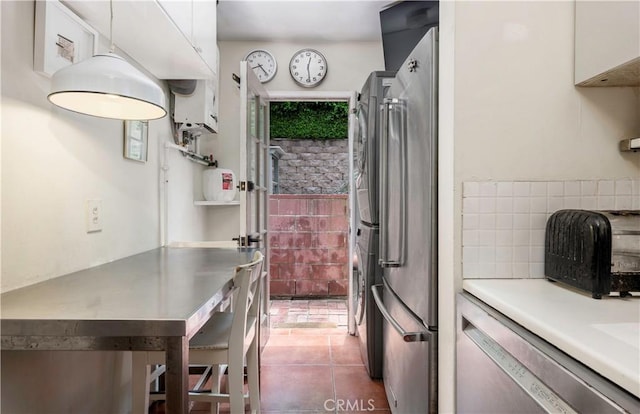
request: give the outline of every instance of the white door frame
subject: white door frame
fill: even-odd
[[[355,208],[355,198],[353,184],[354,137],[355,129],[355,113],[357,101],[357,92],[353,91],[295,91],[268,91],[270,102],[295,101],[331,101],[348,102],[349,106],[348,142],[349,154],[349,169],[348,173],[350,178],[348,182],[349,196],[348,200],[350,221],[349,244],[348,255],[349,259],[353,258],[354,253],[356,224],[353,219],[354,215],[352,213]],[[348,298],[347,302],[348,308],[348,330],[351,335],[355,334],[354,305],[352,300],[354,290],[352,274],[352,265],[350,261],[348,264]]]

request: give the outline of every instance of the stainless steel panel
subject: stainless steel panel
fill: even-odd
[[[631,412],[640,412],[640,401],[534,335],[468,294],[458,295],[457,330],[457,407],[459,412],[512,412],[516,413],[551,412],[608,413]]]
[[[369,374],[373,378],[382,378],[382,318],[372,297],[371,286],[381,283],[381,269],[378,265],[377,260],[378,236],[378,228],[359,224],[356,249],[359,266],[357,283],[355,287],[357,297],[355,317],[362,359]]]
[[[383,305],[393,323],[399,325],[403,331],[408,332],[420,333],[423,340],[406,342],[403,337],[391,323],[385,319],[383,323],[383,341],[384,345],[383,374],[385,389],[390,408],[393,413],[437,413],[437,333],[433,331],[428,331],[424,325],[417,323],[415,318],[389,289],[385,287],[383,291]]]
[[[379,254],[399,263],[384,270],[384,274],[393,289],[407,306],[429,326],[437,326],[437,79],[437,30],[432,28],[419,43],[407,62],[399,71],[386,96],[392,100],[388,107],[388,145],[381,149],[387,161],[388,175],[386,182],[386,196],[383,201],[388,208],[381,220],[381,245],[386,244],[387,248]]]
[[[378,179],[380,122],[378,114],[378,107],[381,103],[385,92],[396,72],[388,71],[377,71],[370,74],[361,91],[357,109],[356,148],[356,191],[360,220],[371,225],[377,225],[379,221],[379,194]]]

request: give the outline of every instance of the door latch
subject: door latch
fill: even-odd
[[[251,181],[240,181],[239,185],[238,187],[240,191],[246,191],[250,192],[254,190],[255,188],[255,183]]]

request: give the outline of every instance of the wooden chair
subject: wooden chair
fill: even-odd
[[[233,312],[215,312],[210,319],[192,338],[189,345],[189,365],[210,366],[212,375],[212,390],[205,392],[195,391],[188,393],[191,401],[211,401],[211,412],[216,414],[219,402],[229,402],[231,413],[244,413],[245,399],[249,400],[251,412],[260,413],[258,351],[259,347],[258,330],[260,314],[260,293],[262,281],[262,271],[263,255],[259,252],[255,252],[252,262],[236,267],[234,278]],[[163,366],[151,371],[150,365],[164,364],[164,352],[134,352],[133,365],[133,413],[147,413],[150,399],[150,385],[163,371]],[[225,367],[228,373],[227,387],[228,394],[220,394],[220,376]],[[244,385],[245,359],[247,368],[248,396],[244,392]],[[163,394],[153,394],[153,400],[165,399]]]

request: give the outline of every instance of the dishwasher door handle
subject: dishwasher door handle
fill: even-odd
[[[415,332],[410,332],[404,329],[388,311],[385,306],[380,295],[380,289],[384,288],[383,284],[371,285],[372,293],[376,304],[382,315],[385,319],[392,326],[405,342],[422,342],[429,341],[433,335],[433,333],[427,330]],[[421,323],[416,319],[414,318],[416,323]]]

